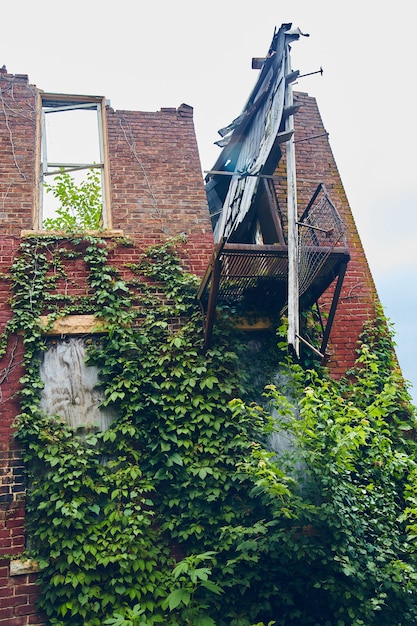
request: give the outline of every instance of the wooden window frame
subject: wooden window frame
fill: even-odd
[[[59,172],[60,167],[64,167],[65,171],[70,172],[84,169],[97,168],[101,170],[102,196],[103,207],[102,212],[103,229],[111,230],[112,226],[108,148],[107,117],[106,107],[108,103],[104,97],[67,94],[45,93],[39,93],[37,125],[37,163],[38,181],[33,220],[35,230],[48,232],[42,226],[43,217],[42,212],[43,189],[45,178]],[[87,164],[83,163],[78,164],[74,163],[69,164],[61,163],[48,163],[45,157],[46,135],[44,117],[46,110],[59,112],[60,111],[81,109],[82,108],[96,108],[98,119],[98,133],[100,162]]]

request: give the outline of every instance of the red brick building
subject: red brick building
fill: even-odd
[[[10,318],[10,284],[6,276],[23,237],[40,229],[42,207],[39,199],[42,180],[43,141],[42,110],[53,109],[54,116],[70,105],[96,108],[100,113],[102,153],[101,172],[106,206],[103,221],[107,237],[125,235],[131,237],[135,246],[113,251],[112,263],[122,269],[127,263],[137,260],[144,247],[183,232],[187,237],[185,265],[188,270],[202,277],[210,261],[214,246],[212,230],[194,128],[192,107],[183,104],[176,109],[164,108],[157,112],[115,111],[100,98],[73,96],[68,99],[45,93],[29,83],[27,75],[12,75],[2,68],[0,77],[0,334]],[[300,207],[306,206],[318,182],[324,183],[347,228],[347,242],[351,256],[329,344],[330,368],[334,376],[340,376],[354,363],[356,343],[364,321],[372,316],[376,291],[315,99],[299,92],[295,97],[301,106],[295,118],[295,131],[296,145],[297,181]],[[25,547],[24,513],[24,469],[19,450],[13,438],[13,421],[19,410],[19,401],[15,396],[22,373],[22,346],[17,336],[11,340],[5,355],[0,362],[0,624],[15,626],[45,623],[36,611],[36,573],[22,563],[13,561]],[[72,270],[77,282],[71,289],[84,290],[83,266],[77,261]],[[282,162],[275,176],[278,189],[286,164]]]

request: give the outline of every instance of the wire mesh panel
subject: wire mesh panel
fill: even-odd
[[[346,246],[344,234],[344,225],[335,207],[331,201],[323,185],[320,185],[299,222],[299,293],[300,297],[307,290],[326,265],[326,260],[334,249],[338,246]]]

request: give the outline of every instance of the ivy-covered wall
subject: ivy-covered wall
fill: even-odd
[[[262,351],[256,351],[232,326],[226,310],[217,323],[214,347],[204,353],[201,315],[196,300],[197,277],[184,271],[180,256],[184,238],[151,247],[128,266],[128,281],[108,259],[117,249],[131,246],[126,239],[109,241],[92,236],[35,236],[22,243],[10,270],[12,316],[4,336],[4,350],[8,338],[21,333],[24,350],[19,412],[15,423],[28,474],[27,531],[30,542],[26,555],[37,561],[42,589],[38,604],[48,624],[143,626],[161,623],[179,626],[244,626],[313,624],[411,626],[417,618],[416,489],[415,413],[398,369],[387,323],[380,312],[362,331],[356,367],[337,383],[323,369],[291,365],[286,350],[284,327],[272,332]],[[99,367],[105,406],[111,407],[116,418],[105,432],[89,427],[73,430],[58,416],[45,415],[39,406],[43,386],[39,366],[47,346],[45,337],[58,317],[87,312],[98,316],[100,340],[91,342],[87,362]],[[78,283],[73,295],[56,291],[75,261],[85,270],[85,292]],[[292,442],[278,457],[268,443],[274,431]],[[283,371],[280,389],[274,384],[277,369]],[[266,383],[264,401],[256,401]]]
[[[177,110],[172,108],[150,113],[107,110],[108,145],[110,168],[110,181],[113,229],[132,237],[136,245],[109,250],[111,262],[120,268],[125,280],[130,276],[129,263],[136,263],[142,251],[148,246],[167,237],[187,233],[188,246],[183,251],[185,268],[201,277],[211,257],[213,243],[194,129],[192,108],[182,104]],[[27,76],[10,74],[3,68],[0,73],[0,335],[4,332],[12,313],[10,306],[10,282],[7,277],[25,233],[31,233],[35,220],[36,196],[38,192],[38,179],[36,157],[38,133],[38,88],[30,83]],[[34,606],[37,590],[34,573],[10,576],[10,556],[20,554],[25,545],[24,499],[25,495],[24,470],[21,448],[14,438],[13,423],[20,410],[20,401],[16,394],[21,387],[23,352],[21,335],[10,337],[7,350],[0,360],[0,596],[0,620],[12,626],[42,622]],[[61,278],[56,285],[56,294],[61,293],[70,297],[94,292],[87,282],[85,263],[76,256],[70,262],[67,278]],[[92,308],[85,304],[84,309],[88,311]]]
[[[328,526],[333,491],[311,515],[296,506],[287,468],[273,465],[263,447],[270,418],[238,403],[232,409],[227,402],[235,396],[247,401],[259,396],[259,385],[272,382],[270,374],[284,355],[274,331],[263,342],[272,349],[258,361],[256,352],[248,352],[226,320],[218,328],[219,334],[210,354],[201,354],[201,316],[193,298],[212,254],[213,242],[190,106],[151,112],[107,111],[111,200],[114,235],[103,233],[97,238],[60,238],[32,235],[36,190],[37,89],[25,75],[11,75],[0,69],[0,332],[4,338],[0,369],[0,622],[15,626],[38,623],[101,624],[190,623],[244,625],[277,616],[273,598],[279,591],[270,577],[266,586],[257,583],[276,566],[275,556],[282,550],[284,571],[301,562],[314,573],[321,559],[316,530]],[[39,413],[39,365],[46,331],[37,324],[40,314],[56,316],[93,313],[107,321],[100,348],[92,349],[91,358],[100,368],[108,402],[118,411],[119,419],[106,434],[92,433],[81,437]],[[338,379],[355,364],[357,341],[366,321],[375,318],[375,289],[314,98],[298,93],[302,106],[295,120],[299,138],[314,137],[296,145],[300,211],[319,182],[324,182],[346,224],[351,259],[331,340],[330,372]],[[337,613],[336,592],[346,565],[346,553],[334,539],[330,542],[339,567],[327,589],[315,578],[311,599],[318,611],[302,618],[313,624],[320,607],[327,604]],[[368,624],[382,603],[365,584],[344,590],[355,598],[351,621],[341,615],[332,624]],[[36,575],[22,568],[17,576],[10,576],[10,558],[21,555],[28,532],[43,582],[42,610],[36,609]],[[307,589],[284,589],[287,624],[300,623],[291,606]],[[275,525],[281,538],[295,532],[298,542],[271,542],[275,557],[264,543]],[[182,233],[186,234],[176,258],[168,241]],[[412,495],[409,468],[398,500],[405,512],[405,485]],[[408,401],[397,391],[384,399],[385,406]],[[22,453],[33,489],[27,502]],[[399,601],[403,601],[403,587],[394,585],[398,570],[389,570]],[[398,464],[382,480],[393,480],[398,494]],[[406,517],[401,526],[388,526],[384,533],[405,531]],[[229,615],[223,614],[221,597],[230,597]],[[351,435],[355,441],[372,436],[369,430]],[[345,530],[331,528],[332,537],[346,538]],[[398,551],[398,541],[394,553],[399,563],[408,563]],[[360,612],[361,597],[367,597],[366,614]],[[404,429],[413,427],[407,408]],[[163,245],[144,255],[148,246]],[[250,588],[263,598],[257,603]],[[333,564],[328,553],[323,562]],[[280,171],[275,180],[279,191]]]

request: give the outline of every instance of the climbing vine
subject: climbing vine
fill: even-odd
[[[22,332],[25,355],[17,436],[23,447],[30,482],[27,515],[31,554],[39,561],[42,590],[40,605],[51,624],[134,626],[161,624],[204,626],[230,626],[311,624],[337,626],[408,625],[416,623],[417,568],[415,549],[417,523],[414,412],[396,364],[387,323],[381,314],[364,329],[356,367],[340,382],[331,381],[324,373],[291,364],[275,336],[263,381],[253,381],[249,365],[263,354],[255,354],[230,326],[227,315],[219,323],[213,347],[203,354],[201,318],[195,299],[196,278],[182,270],[177,242],[169,241],[149,249],[138,263],[129,265],[130,278],[125,280],[109,262],[110,247],[128,242],[106,243],[102,238],[85,236],[62,238],[45,235],[24,240],[11,269],[13,315],[3,341],[3,352],[9,335]],[[47,416],[39,409],[42,390],[39,367],[46,345],[40,315],[48,315],[49,325],[60,315],[93,312],[106,324],[107,332],[89,347],[88,363],[99,368],[106,406],[111,406],[117,416],[107,431],[77,433],[55,416]],[[66,262],[83,263],[88,270],[88,292],[72,297]],[[275,386],[272,371],[285,368],[286,389]],[[270,443],[276,437],[288,442],[279,456]],[[262,402],[257,391],[268,383]]]

